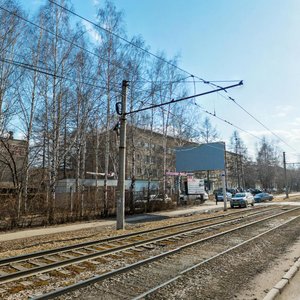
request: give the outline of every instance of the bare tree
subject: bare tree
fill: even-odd
[[[115,93],[119,94],[121,80],[120,73],[120,66],[122,66],[121,58],[122,54],[122,46],[119,39],[113,34],[117,34],[124,35],[122,24],[123,21],[121,12],[117,11],[116,7],[109,1],[105,1],[104,7],[99,9],[98,14],[98,24],[106,30],[99,30],[99,35],[101,38],[101,42],[97,50],[97,52],[101,58],[98,62],[98,75],[105,84],[106,96],[106,118],[104,126],[105,134],[104,174],[104,215],[107,215],[108,211],[108,188],[107,190],[108,182],[108,175],[111,171],[110,162],[110,158],[111,130],[114,125],[113,113],[112,110],[116,107],[112,104],[112,100],[119,98]],[[116,91],[118,86],[118,91]],[[111,34],[111,32],[115,33]]]
[[[9,123],[13,117],[16,111],[16,98],[18,85],[16,85],[22,74],[22,70],[14,65],[15,61],[19,61],[18,56],[21,52],[21,38],[24,31],[24,27],[17,15],[23,15],[22,9],[18,6],[16,1],[4,0],[0,3],[5,9],[0,9],[0,51],[1,55],[0,66],[0,134],[3,134]]]
[[[49,222],[53,222],[54,218],[56,193],[55,194],[56,187],[59,177],[59,170],[65,157],[71,149],[76,137],[77,131],[68,142],[67,148],[63,145],[64,137],[64,129],[65,119],[70,112],[73,111],[73,104],[70,98],[72,87],[72,82],[66,78],[71,75],[72,59],[75,49],[73,43],[67,42],[60,37],[67,36],[71,40],[75,40],[78,36],[70,28],[68,17],[64,10],[51,3],[47,3],[40,11],[38,17],[43,28],[49,29],[44,32],[41,47],[42,47],[44,66],[51,71],[49,75],[45,75],[41,80],[39,85],[41,89],[40,98],[43,103],[40,113],[40,141],[45,137],[44,141],[46,144],[43,148],[46,150],[45,159],[48,172],[49,192]],[[60,4],[67,6],[67,1],[62,0]]]
[[[207,117],[206,116],[201,124],[200,133],[200,139],[203,140],[204,143],[209,143],[217,141],[219,138],[219,134],[217,130],[211,123],[209,118]]]
[[[268,142],[266,138],[264,136],[258,147],[256,159],[257,163],[257,169],[258,177],[263,188],[268,189],[273,188],[275,184],[276,174],[276,167],[277,167],[279,163],[278,150],[274,143]]]
[[[247,149],[245,145],[238,132],[238,131],[235,130],[232,135],[230,139],[230,149],[232,152],[233,157],[231,166],[230,173],[232,180],[232,182],[235,182],[236,187],[241,188],[245,188],[244,168],[246,164],[246,162],[248,158],[247,153]]]
[[[207,117],[205,117],[201,125],[200,132],[200,139],[205,143],[209,143],[217,141],[219,138],[219,134],[216,128],[212,126],[212,125],[209,118]],[[210,176],[210,172],[208,169],[206,173],[207,173],[206,186],[209,191],[211,188]]]

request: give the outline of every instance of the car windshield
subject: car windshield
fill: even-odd
[[[245,197],[245,193],[238,193],[234,196],[237,197]]]

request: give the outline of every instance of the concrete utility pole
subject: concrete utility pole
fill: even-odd
[[[119,168],[118,187],[119,193],[117,201],[117,230],[125,228],[125,175],[126,165],[125,161],[126,155],[126,102],[127,94],[126,96],[128,83],[125,79],[122,82],[122,102],[121,109],[122,107],[120,122],[120,135],[119,158]]]
[[[285,152],[283,152],[283,160],[284,170],[285,184],[285,188],[286,198],[289,198],[288,189],[287,176],[286,163],[286,159]]]

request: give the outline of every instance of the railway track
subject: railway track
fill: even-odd
[[[256,211],[254,210],[242,214],[232,213],[226,215],[226,220],[217,221],[225,217],[224,215],[181,223],[125,235],[108,238],[98,241],[94,241],[53,249],[36,252],[18,256],[5,258],[0,260],[0,285],[14,279],[25,277],[50,270],[82,261],[88,260],[100,256],[129,248],[136,247],[148,243],[153,242],[176,235],[183,235],[195,230],[203,229],[207,227],[222,225],[228,222],[234,222],[244,218],[267,213],[274,211],[271,209],[265,209]]]
[[[80,246],[65,247],[62,249],[51,249],[51,255],[47,252],[31,254],[3,260],[0,263],[0,269],[4,274],[0,277],[1,282],[0,287],[3,299],[14,291],[22,290],[24,286],[38,287],[37,289],[32,289],[41,292],[41,286],[48,286],[48,283],[52,281],[49,285],[53,288],[53,278],[63,278],[62,284],[64,285],[68,282],[68,287],[52,292],[48,295],[40,296],[43,298],[36,297],[36,299],[49,299],[94,282],[115,276],[156,260],[187,248],[193,247],[192,246],[237,230],[245,227],[252,226],[258,222],[267,222],[275,218],[296,212],[297,209],[278,213],[279,209],[265,209],[257,211],[255,210],[250,210],[239,216],[234,213],[229,215],[226,220],[219,221],[216,217],[203,220],[190,222],[183,224],[173,225],[166,228],[159,228],[154,230],[107,239],[93,244],[92,253],[88,253],[82,250],[92,246],[90,243],[80,244]],[[78,283],[73,280],[65,279],[80,274],[82,271],[87,273],[85,277],[89,277]],[[18,272],[4,273],[3,267],[12,268]],[[124,259],[129,266],[124,267]],[[93,276],[96,273],[104,273],[101,275]],[[4,282],[6,285],[6,289],[2,288]],[[72,249],[72,255],[68,252]],[[122,259],[123,263],[117,263]],[[160,253],[163,247],[164,252]],[[47,287],[43,292],[48,291]],[[93,246],[97,244],[97,249]],[[140,256],[148,257],[144,259]],[[107,265],[111,266],[107,269]],[[88,273],[85,269],[89,269]]]
[[[179,272],[178,275],[155,286],[147,289],[146,291],[136,296],[127,298],[132,300],[151,299],[166,299],[170,297],[174,296],[174,293],[170,293],[167,291],[174,289],[177,285],[177,281],[184,281],[189,275],[189,273],[196,273],[202,267],[211,263],[214,264],[218,264],[218,261],[221,261],[227,258],[229,261],[235,258],[235,253],[239,252],[243,252],[243,248],[248,247],[252,244],[256,247],[260,240],[264,242],[266,236],[274,234],[277,230],[281,230],[285,227],[289,226],[293,226],[295,221],[297,221],[299,227],[300,221],[300,215],[294,218],[286,221],[281,224],[271,228],[250,238],[244,240],[239,243],[228,248],[197,263],[192,266],[185,269]],[[206,299],[206,296],[201,295],[203,298],[200,299]],[[127,299],[125,297],[121,299]],[[222,299],[226,299],[224,296]],[[209,292],[210,296],[212,294]],[[165,296],[168,294],[167,298]],[[254,260],[251,261],[254,263]],[[191,275],[193,278],[193,274]],[[235,279],[232,280],[236,281]]]

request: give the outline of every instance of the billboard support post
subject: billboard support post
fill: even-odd
[[[227,197],[226,193],[225,178],[225,169],[223,174],[222,172],[221,178],[222,176],[222,188],[223,192],[224,206],[224,211],[227,211]]]

